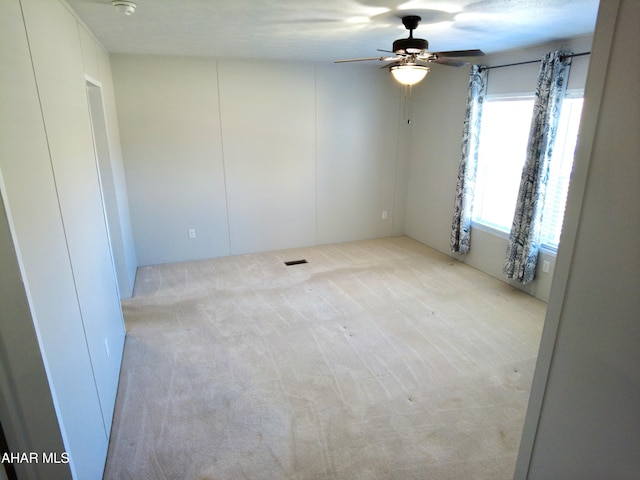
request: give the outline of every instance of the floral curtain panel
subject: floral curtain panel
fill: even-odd
[[[472,65],[471,68],[466,109],[464,123],[461,156],[457,180],[455,204],[450,244],[453,253],[466,254],[470,248],[470,235],[472,208],[478,157],[479,138],[482,107],[486,90],[487,76],[487,69],[477,65]]]
[[[505,259],[504,272],[508,278],[515,279],[525,284],[534,279],[539,248],[541,222],[549,171],[549,165],[555,140],[562,102],[565,95],[571,60],[571,55],[564,52],[551,52],[543,58],[535,94],[535,101],[525,163],[522,174],[519,192]]]

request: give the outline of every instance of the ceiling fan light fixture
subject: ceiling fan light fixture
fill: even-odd
[[[128,16],[132,15],[135,11],[137,5],[134,1],[122,0],[112,0],[111,4],[114,6],[117,12]]]
[[[401,84],[409,86],[417,84],[425,78],[430,71],[429,67],[418,65],[405,65],[395,65],[390,67],[390,70],[395,80]]]

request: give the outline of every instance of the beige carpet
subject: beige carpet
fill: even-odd
[[[392,238],[141,268],[138,273],[134,298],[123,303],[128,334],[105,478],[110,480],[145,479],[417,479],[496,480],[512,478],[546,304],[407,237]],[[285,267],[284,261],[306,259],[306,264]]]

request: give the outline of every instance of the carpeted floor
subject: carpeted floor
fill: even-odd
[[[138,272],[134,298],[124,302],[127,338],[105,479],[237,480],[242,479],[368,479],[499,480],[512,478],[546,304],[404,236],[391,238],[141,268]],[[285,266],[284,261],[306,259],[308,263]]]

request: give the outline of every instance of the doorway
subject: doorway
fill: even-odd
[[[128,273],[125,249],[122,239],[122,232],[120,220],[120,211],[112,163],[102,90],[100,82],[86,78],[86,84],[89,109],[99,181],[104,209],[107,230],[120,298],[127,298],[131,296],[132,286]]]

